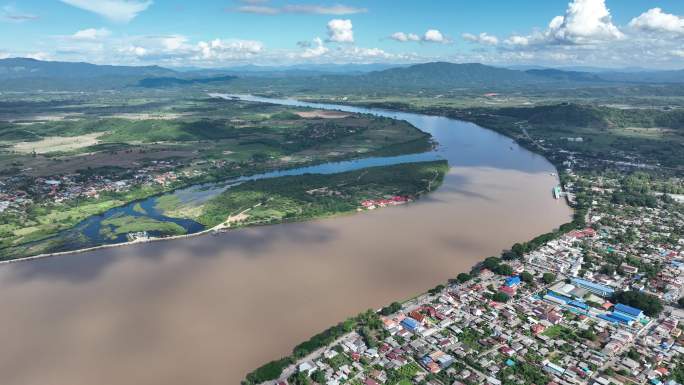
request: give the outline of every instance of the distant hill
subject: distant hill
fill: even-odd
[[[188,85],[216,83],[227,82],[236,79],[236,76],[226,75],[228,76],[223,76],[200,78],[183,79],[175,77],[160,77],[146,78],[139,81],[137,85],[141,87],[150,88],[157,88]]]
[[[373,72],[359,77],[365,82],[370,82],[375,84],[396,85],[431,88],[461,88],[534,84],[548,82],[549,78],[531,75],[525,72],[475,63],[460,64],[444,62],[434,62],[430,63],[420,64],[402,68],[395,68]]]
[[[560,103],[562,104],[545,105],[530,107],[505,107],[497,110],[497,114],[512,117],[518,120],[525,120],[534,125],[541,127],[560,127],[564,126],[577,127],[589,127],[601,129],[632,127],[653,127],[668,128],[680,130],[684,128],[684,111],[678,110],[669,110],[621,109],[599,106],[569,103]]]
[[[157,66],[128,66],[98,65],[80,62],[43,61],[25,58],[0,59],[0,89],[27,90],[80,90],[114,88],[118,88],[136,84],[141,79],[152,77],[170,77],[178,75],[176,71]]]
[[[568,71],[556,69],[531,69],[524,72],[530,75],[561,81],[580,82],[604,82],[607,81],[597,74],[587,72],[573,71]]]
[[[0,79],[33,78],[82,78],[109,77],[118,76],[129,77],[133,76],[148,77],[173,76],[177,72],[158,66],[128,66],[98,65],[81,62],[71,62],[43,61],[26,58],[9,58],[7,59],[0,59]]]
[[[609,72],[598,74],[601,78],[609,81],[631,83],[684,83],[684,70],[670,70],[666,71],[649,71],[627,72]]]
[[[25,58],[0,59],[0,90],[80,90],[118,88],[136,86],[151,88],[231,82],[251,90],[255,87],[279,87],[284,90],[295,89],[302,92],[383,93],[412,92],[426,90],[441,92],[463,89],[497,90],[506,89],[563,87],[584,87],[588,85],[635,84],[669,84],[684,83],[684,70],[674,71],[652,71],[624,72],[618,71],[592,72],[545,68],[512,69],[490,66],[477,63],[463,63],[435,62],[411,65],[370,64],[366,65],[302,65],[263,67],[254,65],[222,69],[198,69],[190,68],[178,71],[158,66],[130,66],[98,65],[80,62],[43,61]],[[240,82],[235,82],[236,75],[242,78]]]

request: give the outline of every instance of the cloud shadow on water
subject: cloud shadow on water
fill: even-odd
[[[10,264],[1,268],[11,269],[11,279],[17,282],[46,279],[67,281],[73,283],[84,283],[100,277],[109,267],[124,258],[137,258],[161,263],[168,255],[179,255],[188,258],[226,258],[230,255],[252,257],[256,258],[272,248],[279,242],[288,242],[303,246],[329,242],[337,237],[336,230],[318,221],[304,222],[261,226],[241,229],[214,235],[207,234],[188,238],[122,246]]]

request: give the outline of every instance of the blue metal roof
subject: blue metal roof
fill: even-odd
[[[634,322],[634,319],[630,317],[620,313],[613,312],[608,316],[616,320],[621,323],[628,324]]]
[[[549,290],[547,293],[547,295],[557,298],[566,302],[570,301],[570,298],[566,296],[556,293],[555,291]]]
[[[414,329],[418,327],[419,325],[418,321],[415,320],[415,319],[408,317],[406,318],[404,318],[401,322],[402,325],[410,329]]]
[[[578,278],[574,278],[573,277],[572,282],[576,284],[584,287],[591,288],[601,291],[609,293],[613,293],[614,289],[605,285],[600,284],[590,281]]]
[[[521,280],[519,276],[514,276],[505,279],[505,285],[507,286],[511,286],[515,285],[520,284]]]
[[[588,305],[586,303],[574,300],[569,302],[570,305],[580,308],[585,310],[588,309]]]
[[[635,317],[639,317],[643,313],[642,310],[626,305],[619,303],[615,305],[614,310],[621,313],[624,313],[631,316]]]
[[[607,314],[601,314],[597,317],[600,318],[609,322],[614,323],[618,323],[619,321],[611,317]]]

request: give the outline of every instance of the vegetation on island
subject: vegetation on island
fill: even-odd
[[[175,223],[156,220],[145,216],[138,216],[122,215],[109,218],[101,222],[101,227],[100,232],[102,236],[112,239],[129,233],[144,232],[152,233],[157,236],[180,235],[185,233],[185,229],[181,226]]]
[[[259,180],[244,183],[229,189],[205,203],[197,221],[209,227],[225,222],[227,218],[244,213],[244,218],[234,222],[236,226],[277,223],[287,221],[296,221],[352,212],[360,208],[362,200],[373,199],[386,199],[396,196],[414,198],[437,188],[441,183],[448,168],[447,161],[435,161],[369,168],[337,174],[311,174]]]

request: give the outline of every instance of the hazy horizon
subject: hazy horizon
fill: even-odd
[[[86,61],[98,64],[223,68],[245,65],[278,66],[298,65],[394,63],[410,64],[430,61],[475,62],[498,66],[537,65],[549,67],[584,66],[607,68],[638,67],[653,69],[684,69],[684,49],[680,43],[684,34],[684,3],[672,0],[620,2],[613,0],[554,0],[512,3],[500,0],[479,4],[455,2],[423,2],[419,6],[407,1],[294,2],[275,0],[213,0],[190,6],[180,1],[122,0],[29,0],[0,4],[0,58],[21,57],[61,61]]]

